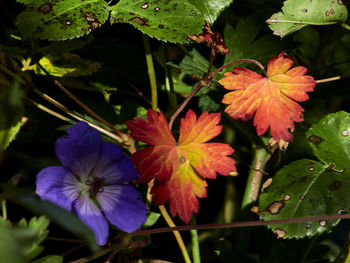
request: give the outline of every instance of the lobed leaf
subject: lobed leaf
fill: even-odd
[[[292,68],[293,60],[283,52],[278,56],[273,58],[269,61],[267,69],[266,78],[246,68],[235,68],[233,72],[227,72],[223,78],[219,82],[226,89],[231,91],[224,96],[222,103],[230,105],[224,110],[234,119],[241,119],[246,121],[252,118],[255,114],[254,121],[254,125],[259,136],[263,134],[270,128],[272,137],[278,142],[282,139],[289,142],[294,138],[289,131],[294,131],[294,122],[299,122],[303,121],[303,108],[296,103],[309,99],[307,92],[312,92],[317,82],[310,76],[305,76],[307,69],[301,66]]]
[[[105,22],[108,18],[109,12],[106,2],[102,0],[88,0],[84,1],[78,0],[63,0],[59,1],[53,0],[22,0],[18,1],[26,5],[27,9],[18,15],[17,20],[17,25],[24,39],[34,39],[63,40],[80,37],[91,32]]]
[[[221,12],[222,11],[234,1],[232,0],[189,0],[189,2],[193,4],[203,15],[206,21],[207,21],[211,24],[214,23],[217,18]]]
[[[206,197],[206,189],[207,183],[204,178],[216,178],[217,173],[226,175],[236,170],[234,161],[227,156],[232,154],[234,150],[228,145],[220,143],[207,143],[207,141],[218,135],[222,130],[222,126],[218,125],[220,121],[220,114],[211,114],[204,112],[198,119],[193,111],[189,110],[186,115],[181,121],[180,128],[180,136],[177,143],[171,133],[167,122],[163,114],[150,110],[147,113],[148,122],[140,118],[134,118],[134,120],[126,122],[132,136],[136,139],[147,143],[152,146],[140,150],[133,154],[131,158],[141,176],[135,183],[148,183],[154,178],[154,183],[151,191],[155,205],[159,205],[163,204],[169,200],[170,212],[174,218],[177,214],[185,223],[189,223],[193,212],[197,213],[199,206],[197,197],[201,198]]]
[[[308,25],[327,25],[339,23],[343,23],[347,20],[348,12],[346,7],[341,0],[321,0],[317,1],[303,0],[288,0],[285,1],[281,12],[273,14],[267,21],[271,30],[273,30],[275,35],[281,36],[281,38],[298,30]]]

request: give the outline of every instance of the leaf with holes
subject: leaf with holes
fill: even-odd
[[[73,38],[80,37],[91,32],[105,22],[108,18],[109,12],[107,4],[102,0],[88,0],[84,1],[78,0],[63,0],[59,1],[53,0],[19,0],[18,2],[25,4],[28,8],[17,16],[17,25],[22,35],[26,39],[36,39],[61,40],[71,39]]]
[[[234,119],[241,119],[246,121],[252,118],[255,113],[254,122],[258,136],[264,134],[269,127],[272,136],[278,143],[281,139],[289,142],[293,140],[293,135],[289,131],[294,131],[294,122],[299,122],[303,121],[303,108],[296,102],[301,102],[305,101],[309,98],[307,92],[312,92],[316,84],[313,77],[305,75],[307,71],[306,67],[299,66],[291,69],[293,61],[284,51],[278,56],[273,58],[268,62],[266,77],[260,75],[246,68],[235,68],[233,72],[227,72],[223,78],[218,82],[228,90],[233,90],[224,96],[222,102],[230,105],[224,110]]]
[[[319,1],[301,0],[288,0],[285,1],[281,12],[273,14],[267,21],[271,30],[273,30],[275,35],[279,35],[281,38],[298,30],[308,25],[327,25],[339,23],[343,23],[347,20],[348,12],[346,7],[341,0],[323,0]]]
[[[197,213],[199,206],[197,197],[202,198],[207,196],[206,188],[207,184],[204,178],[215,179],[217,174],[227,175],[232,172],[236,171],[234,160],[228,157],[234,151],[229,145],[221,143],[206,143],[210,140],[222,132],[222,126],[218,125],[220,121],[220,113],[211,114],[204,112],[198,119],[193,111],[189,110],[186,115],[181,121],[180,128],[180,136],[177,143],[170,130],[168,123],[163,114],[150,110],[147,113],[148,122],[140,118],[136,118],[126,123],[134,138],[150,145],[150,147],[140,150],[133,154],[131,158],[141,176],[136,183],[148,183],[155,178],[151,192],[153,196],[154,205],[159,205],[163,204],[169,200],[170,212],[174,218],[177,214],[187,225],[192,217],[193,212]]]
[[[349,212],[350,202],[350,198],[349,194],[350,188],[350,114],[343,112],[328,115],[317,124],[312,126],[307,132],[307,136],[309,143],[313,149],[315,154],[322,162],[307,159],[296,161],[282,168],[273,178],[271,185],[260,195],[259,202],[260,219],[268,220],[292,218],[340,214]],[[312,236],[329,230],[338,223],[339,220],[328,220],[326,221],[310,222],[287,224],[270,225],[269,227],[280,237],[287,238],[301,238],[307,236]]]
[[[192,4],[187,0],[168,0],[162,1],[154,0],[150,1],[140,0],[131,1],[127,0],[121,0],[111,8],[111,21],[115,23],[119,22],[128,23],[150,36],[165,41],[176,43],[183,43],[188,42],[188,35],[199,34],[202,30],[205,18],[202,13]]]

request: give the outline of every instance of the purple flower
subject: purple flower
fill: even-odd
[[[109,227],[106,219],[122,231],[129,232],[135,231],[145,223],[147,208],[142,199],[141,195],[132,185],[125,184],[139,177],[139,176],[129,158],[124,155],[120,147],[111,143],[103,142],[99,133],[83,121],[67,129],[68,137],[59,138],[55,145],[56,154],[63,166],[52,166],[45,168],[38,173],[36,183],[36,192],[42,199],[50,201],[64,208],[77,214],[80,219],[93,230],[98,244],[103,246],[107,242]]]

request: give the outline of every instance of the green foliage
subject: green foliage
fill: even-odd
[[[41,258],[34,261],[31,262],[33,263],[62,263],[63,261],[63,260],[62,256],[54,255],[48,255],[46,256],[45,256]]]
[[[21,126],[21,122],[18,122],[16,125],[9,128],[8,129],[0,130],[0,153],[4,150],[9,146],[10,142],[14,140],[16,136],[19,131]]]
[[[274,34],[280,36],[281,38],[294,32],[308,25],[327,25],[339,23],[343,23],[347,20],[348,12],[346,7],[341,0],[336,1],[332,0],[311,1],[307,0],[288,0],[285,1],[281,12],[273,14],[267,21],[269,23],[269,27],[274,31]]]
[[[334,214],[341,214],[347,212],[350,205],[350,200],[347,187],[350,183],[349,171],[350,167],[350,146],[350,127],[349,123],[350,119],[350,114],[343,112],[339,112],[334,114],[329,114],[308,130],[306,134],[314,153],[321,162],[307,159],[296,161],[284,167],[274,176],[271,185],[260,196],[259,202],[260,218],[266,220],[316,216]],[[326,221],[271,225],[269,227],[276,232],[279,237],[288,238],[301,238],[307,236],[312,236],[329,230],[339,221],[335,220]]]
[[[253,16],[245,17],[239,20],[235,28],[228,24],[226,26],[224,32],[224,37],[225,43],[228,48],[230,53],[225,56],[224,65],[232,61],[237,60],[244,58],[254,59],[262,63],[266,63],[270,58],[279,53],[282,49],[282,42],[270,35],[265,35],[261,37],[258,37],[261,30],[261,24],[259,24]],[[247,63],[241,63],[234,66],[247,66]],[[232,69],[232,67],[229,67],[223,70],[228,71]]]
[[[62,208],[57,206],[51,202],[39,200],[29,195],[22,195],[16,197],[13,201],[26,208],[38,214],[44,214],[48,216],[52,220],[66,230],[71,233],[75,235],[83,240],[89,245],[90,249],[94,251],[98,249],[98,245],[96,243],[93,232],[74,215],[70,212]]]
[[[59,1],[51,0],[41,0],[37,1],[33,0],[18,0],[27,6],[27,9],[17,17],[17,25],[24,39],[34,39],[63,40],[79,37],[89,33],[107,20],[109,13],[107,5],[103,0],[89,0],[85,1],[75,0],[63,0]]]
[[[205,20],[207,21],[211,24],[213,24],[221,12],[222,11],[234,1],[232,0],[189,0],[189,2],[195,6],[203,15]]]
[[[203,16],[197,8],[187,0],[159,1],[154,0],[152,1],[136,0],[138,1],[120,0],[115,6],[111,7],[111,20],[113,23],[117,23],[121,22],[130,24],[149,36],[154,37],[160,40],[176,43],[186,43],[189,35],[200,33],[204,23]]]

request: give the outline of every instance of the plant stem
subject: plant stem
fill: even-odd
[[[251,167],[249,173],[245,190],[241,206],[241,210],[244,210],[253,203],[257,200],[259,194],[263,172],[262,172],[267,162],[270,158],[271,156],[271,152],[268,152],[267,149],[263,148],[259,148],[255,149]],[[276,146],[273,151],[277,148],[277,144]]]
[[[322,83],[334,81],[339,80],[343,77],[339,76],[335,76],[337,77],[333,77],[324,79],[316,80],[316,82],[317,84]]]
[[[66,113],[70,115],[79,121],[83,121],[87,123],[92,127],[96,129],[100,132],[104,134],[121,143],[122,143],[122,139],[113,133],[110,132],[90,122],[83,118],[82,118],[75,114],[70,110],[52,98],[45,94],[44,94],[47,99],[51,99],[49,101],[66,112]],[[73,123],[73,120],[66,117],[42,105],[30,99],[31,103],[40,109],[56,117],[68,122]]]
[[[350,25],[344,23],[340,25],[342,26],[342,27],[348,30],[350,30]]]
[[[185,100],[181,105],[171,117],[169,121],[169,127],[171,131],[172,127],[173,123],[176,118],[186,106],[191,99],[204,84],[203,85],[204,81],[202,79],[197,85],[195,88],[191,93]]]
[[[52,77],[40,63],[37,63],[40,68],[44,71],[46,75],[53,79],[55,85],[59,87],[67,96],[75,102],[88,113],[97,120],[102,123],[108,127],[117,135],[122,139],[124,143],[128,143],[131,141],[130,140],[129,136],[123,133],[118,130],[111,124],[105,120],[93,111],[76,97],[67,89],[57,80]]]
[[[191,261],[184,243],[180,234],[178,231],[174,230],[175,231],[172,231],[176,239],[182,253],[184,259],[186,263],[191,263]],[[163,216],[167,223],[170,227],[170,229],[176,227],[171,218],[167,212],[166,208],[165,208],[162,204],[159,208],[161,212],[162,216]]]
[[[169,109],[171,112],[175,109],[177,108],[177,103],[176,94],[175,94],[173,82],[171,69],[170,68],[166,63],[168,60],[168,47],[166,44],[162,43],[164,58],[165,78],[165,88],[167,92],[168,95]]]
[[[166,233],[176,231],[187,231],[195,229],[200,230],[216,229],[235,228],[263,226],[279,224],[285,224],[306,222],[313,221],[321,221],[339,219],[350,219],[350,214],[336,214],[334,215],[317,216],[307,217],[303,217],[284,219],[273,220],[257,221],[243,221],[227,223],[217,224],[188,225],[182,226],[170,227],[166,227],[154,229],[140,230],[130,234],[131,237],[155,234]]]
[[[1,202],[2,210],[2,216],[4,220],[7,220],[7,213],[6,200],[2,200]]]
[[[198,236],[198,231],[196,230],[190,230],[191,238],[192,249],[192,253],[193,263],[200,263],[201,261],[200,256],[200,252]]]
[[[259,62],[255,60],[249,59],[243,59],[239,60],[233,61],[217,69],[213,72],[210,75],[210,79],[212,78],[219,72],[223,69],[234,64],[241,63],[243,62],[256,64],[264,73],[265,75],[266,73],[264,66]]]
[[[147,66],[150,83],[151,89],[151,93],[152,109],[154,110],[158,110],[157,99],[158,101],[157,94],[157,87],[155,73],[153,62],[150,45],[148,36],[144,34],[142,34],[145,52]]]

